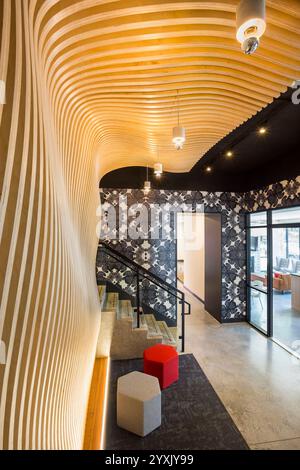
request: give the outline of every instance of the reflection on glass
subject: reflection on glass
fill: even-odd
[[[259,226],[266,226],[267,224],[267,212],[260,212],[256,213],[250,214],[250,226],[254,227]]]
[[[297,299],[299,299],[300,283],[300,261],[299,257],[300,229],[284,227],[285,228],[277,228],[273,229],[273,337],[292,350],[295,344],[300,338],[300,303],[297,309]]]
[[[250,230],[250,280],[251,286],[263,291],[267,291],[267,252],[268,248],[267,241],[267,228],[255,228]]]
[[[299,207],[297,208],[290,208],[286,209],[274,210],[272,212],[272,223],[275,224],[283,224],[300,223],[300,209]]]
[[[273,270],[283,273],[300,273],[300,265],[299,261],[300,251],[300,245],[299,228],[277,228],[273,230],[274,237],[273,238]]]
[[[267,334],[267,294],[255,289],[250,289],[250,322],[255,326]]]

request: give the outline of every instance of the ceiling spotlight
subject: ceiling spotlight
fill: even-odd
[[[263,126],[264,127],[260,127],[258,131],[260,135],[265,135],[267,132],[267,128]]]
[[[154,172],[155,176],[159,178],[159,176],[160,178],[163,172],[163,165],[160,163],[156,163],[154,166]]]
[[[213,172],[212,171],[212,167],[211,166],[207,166],[206,168],[206,172],[209,173]]]
[[[227,151],[226,153],[226,157],[230,158],[233,157],[233,152],[231,151]]]
[[[173,137],[172,141],[174,144],[176,149],[178,150],[182,149],[186,139],[186,134],[185,129],[184,127],[180,125],[180,114],[179,103],[179,99],[178,90],[177,92],[177,113],[178,121],[177,126],[173,128]]]
[[[236,14],[237,31],[236,36],[237,40],[241,43],[241,47],[245,54],[250,55],[254,53],[257,49],[259,47],[260,39],[263,35],[266,29],[266,9],[265,0],[241,0],[238,6]]]

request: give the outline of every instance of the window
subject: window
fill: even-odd
[[[254,228],[250,229],[250,260],[250,282],[251,286],[263,291],[267,291],[267,265],[268,267],[267,259],[268,253],[267,232],[266,228],[260,227],[262,228]]]
[[[272,224],[289,224],[300,223],[300,209],[299,207],[295,208],[290,208],[286,209],[274,210],[272,212]]]
[[[259,213],[254,213],[250,215],[250,226],[253,227],[262,226],[266,226],[267,224],[267,212],[257,212]]]

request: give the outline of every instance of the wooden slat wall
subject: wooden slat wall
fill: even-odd
[[[6,343],[6,366],[0,365],[0,447],[6,449],[82,449],[88,398],[100,321],[100,313],[94,268],[97,244],[96,231],[96,208],[99,202],[95,152],[98,137],[89,125],[85,110],[72,96],[71,90],[54,93],[54,83],[45,81],[43,50],[49,42],[42,34],[51,18],[50,7],[57,2],[20,0],[0,0],[0,29],[1,45],[0,80],[5,80],[7,89],[6,104],[0,107],[0,185],[1,195],[0,228],[0,339]]]
[[[0,251],[0,298],[1,302],[0,337],[7,345],[7,365],[0,367],[0,447],[8,448],[81,448],[83,441],[85,416],[100,319],[94,269],[97,242],[95,234],[98,180],[106,172],[122,166],[151,164],[157,160],[157,145],[160,149],[159,159],[169,171],[186,171],[218,140],[278,96],[300,73],[300,1],[268,0],[267,7],[268,28],[258,52],[252,58],[243,55],[235,38],[235,11],[238,0],[203,1],[163,0],[0,0],[0,32],[1,42],[0,79],[7,83],[7,104],[0,106]],[[176,124],[176,89],[180,91],[181,119],[187,130],[187,142],[182,152],[175,152],[171,144],[172,127]]]
[[[109,358],[98,358],[95,362],[91,387],[88,408],[85,432],[84,445],[83,450],[100,450],[104,443],[105,427],[105,411],[107,386],[109,362]]]

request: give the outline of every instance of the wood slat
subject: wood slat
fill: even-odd
[[[106,397],[105,396],[107,387],[109,360],[108,358],[95,359],[95,361],[89,399],[87,415],[83,450],[101,450],[101,443],[105,432],[103,419],[105,412]]]

